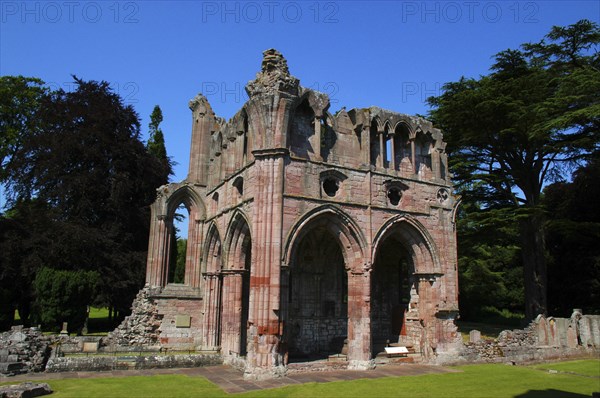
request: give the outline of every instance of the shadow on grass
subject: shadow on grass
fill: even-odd
[[[523,394],[517,395],[513,398],[575,398],[590,397],[587,395],[563,391],[552,389],[545,390],[530,390]]]

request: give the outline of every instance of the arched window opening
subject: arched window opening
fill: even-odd
[[[380,149],[378,131],[377,121],[373,120],[371,124],[370,131],[370,164],[376,167],[377,165],[378,159],[380,155]]]
[[[186,204],[181,203],[174,212],[171,233],[171,243],[169,257],[168,277],[167,282],[170,283],[181,284],[185,283],[185,277],[187,254],[187,241],[189,225],[189,211],[185,205]]]
[[[391,168],[392,162],[393,151],[392,144],[392,137],[386,133],[385,138],[385,167],[387,168]]]
[[[288,133],[290,150],[294,155],[305,158],[309,158],[315,154],[315,145],[320,145],[320,142],[314,142],[315,130],[315,115],[306,98],[295,110],[293,114]]]
[[[241,197],[243,196],[244,188],[244,182],[242,177],[237,177],[233,182],[232,184],[235,188],[236,191],[240,198]]]
[[[320,154],[324,162],[328,160],[329,156],[333,149],[337,140],[337,136],[334,129],[330,124],[327,115],[319,119],[320,125]]]
[[[415,140],[415,173],[419,174],[427,170],[431,171],[432,167],[432,159],[431,155],[433,148],[433,142],[431,134],[418,133]]]
[[[410,132],[408,127],[405,123],[401,123],[396,126],[395,131],[394,139],[395,159],[395,166],[396,170],[407,170],[412,169],[412,152],[410,138],[409,140]]]

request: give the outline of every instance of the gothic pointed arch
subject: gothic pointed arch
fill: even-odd
[[[224,268],[222,272],[223,288],[222,323],[222,332],[221,343],[223,352],[229,356],[238,357],[247,355],[247,329],[249,314],[250,290],[250,279],[252,256],[252,242],[248,220],[242,211],[236,210],[231,219],[225,235],[225,257]]]
[[[211,222],[208,227],[204,246],[202,264],[202,271],[204,274],[209,273],[217,273],[221,271],[223,267],[222,252],[222,244],[221,235],[217,226],[214,222]]]
[[[363,261],[366,245],[366,241],[360,228],[354,219],[338,207],[334,205],[327,204],[316,208],[306,213],[294,226],[288,235],[284,249],[284,253],[283,264],[291,265],[298,249],[298,242],[315,227],[323,227],[339,240],[344,258],[345,263],[347,268],[358,270],[365,267]]]
[[[379,230],[374,237],[371,261],[374,262],[383,242],[389,237],[394,234],[398,235],[402,244],[411,256],[414,264],[414,272],[421,273],[441,273],[442,269],[436,247],[432,237],[424,226],[412,217],[408,215],[398,215],[388,220]]]
[[[225,265],[225,269],[244,269],[249,270],[250,265],[251,237],[251,230],[247,218],[243,212],[238,209],[231,218],[225,237],[226,260]]]

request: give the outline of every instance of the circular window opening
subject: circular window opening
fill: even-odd
[[[398,205],[402,195],[401,191],[397,188],[390,188],[388,191],[387,195],[389,200],[392,205],[396,206]]]
[[[334,197],[339,189],[339,183],[336,179],[330,178],[328,178],[323,181],[323,189],[326,194],[331,197]]]

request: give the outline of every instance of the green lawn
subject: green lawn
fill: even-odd
[[[600,377],[600,361],[579,360],[579,361],[558,362],[554,363],[546,363],[533,366],[533,368],[540,369],[540,370],[565,372],[596,377]]]
[[[581,361],[545,364],[528,367],[500,365],[471,365],[456,367],[462,372],[454,373],[356,380],[345,382],[321,383],[311,383],[268,390],[255,391],[238,395],[257,397],[439,397],[447,398],[458,397],[518,397],[527,398],[546,397],[550,398],[561,397],[569,398],[588,397],[595,391],[600,391],[600,360],[585,360]],[[57,398],[76,397],[96,397],[100,398],[119,397],[223,397],[228,395],[204,378],[181,375],[159,375],[151,377],[139,377],[53,380],[48,382],[56,393],[52,395]],[[565,373],[550,373],[539,369],[545,365],[553,369],[559,367],[564,370],[595,376],[588,377]]]

